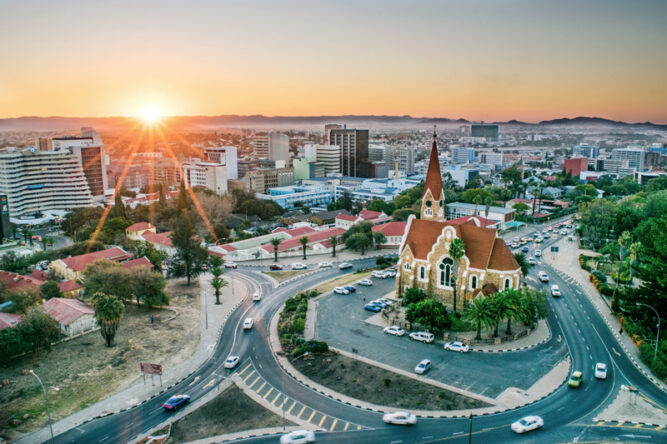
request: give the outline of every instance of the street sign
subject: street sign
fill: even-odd
[[[559,247],[557,246],[551,246],[551,252],[557,252],[559,251]]]
[[[157,375],[162,375],[162,366],[158,364],[147,363],[145,362],[141,362],[140,364],[141,372],[146,374]]]

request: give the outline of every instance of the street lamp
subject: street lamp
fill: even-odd
[[[51,442],[55,441],[54,440],[54,437],[52,425],[48,400],[48,396],[47,391],[41,380],[38,376],[33,370],[29,370],[30,375],[31,374],[37,379],[41,386],[44,394],[46,407],[51,436]]]
[[[660,316],[657,310],[653,307],[647,304],[640,303],[636,303],[636,306],[644,306],[649,308],[654,311],[658,319],[657,330],[656,340],[654,354],[654,358],[652,362],[653,363],[655,362],[657,355],[658,346],[659,342],[660,324],[661,323]]]

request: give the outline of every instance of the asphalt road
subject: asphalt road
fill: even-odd
[[[256,372],[269,384],[292,399],[300,401],[323,415],[360,425],[360,430],[316,434],[319,442],[401,443],[420,442],[467,442],[470,420],[466,418],[442,419],[420,419],[417,425],[409,428],[383,425],[379,414],[343,404],[309,389],[282,372],[268,346],[268,323],[285,300],[300,290],[343,273],[336,268],[317,272],[277,288],[264,276],[241,268],[230,276],[247,281],[251,291],[260,290],[264,298],[257,305],[247,300],[228,319],[213,358],[190,377],[160,397],[125,412],[89,422],[56,437],[56,442],[102,443],[127,442],[167,419],[168,415],[160,406],[172,394],[189,393],[196,400],[214,388],[214,382],[226,377],[220,365],[229,354],[239,354],[245,363],[251,362]],[[579,390],[563,386],[547,397],[530,405],[508,412],[477,417],[472,420],[472,442],[549,442],[609,440],[659,442],[667,439],[665,431],[600,427],[591,421],[596,412],[609,403],[622,384],[633,385],[643,394],[665,407],[667,403],[666,395],[649,381],[633,365],[581,290],[563,280],[546,265],[533,266],[532,277],[542,268],[550,274],[551,282],[559,285],[564,294],[560,299],[548,298],[555,323],[551,330],[554,336],[561,334],[573,359],[573,368],[584,371],[584,384]],[[510,423],[527,414],[536,414],[544,417],[545,425],[541,430],[522,436],[514,435],[509,428]],[[607,381],[594,380],[593,367],[596,362],[608,362],[609,374]],[[248,316],[255,318],[255,328],[246,334],[241,329],[241,321]],[[243,440],[255,442],[277,442],[276,436]],[[374,259],[355,261],[355,266],[372,264]],[[527,358],[524,366],[530,367],[533,363]]]

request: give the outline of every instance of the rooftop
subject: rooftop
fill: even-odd
[[[477,205],[468,203],[459,202],[447,203],[446,206],[448,207],[465,209],[474,210],[475,208],[484,210],[484,206]],[[515,211],[514,209],[495,206],[491,206],[489,211],[506,214],[510,213],[514,213]]]
[[[52,298],[43,305],[43,310],[60,324],[63,325],[68,325],[85,315],[94,315],[94,309],[86,304],[76,299],[60,298]]]

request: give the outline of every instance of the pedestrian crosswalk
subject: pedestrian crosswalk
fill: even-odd
[[[262,398],[284,411],[286,415],[291,416],[314,425],[322,430],[329,431],[344,431],[361,430],[366,427],[331,416],[307,406],[285,394],[262,378],[262,377],[257,371],[252,362],[241,364],[238,374],[244,384]]]
[[[667,428],[664,427],[666,426],[648,424],[626,421],[620,421],[601,420],[597,421],[594,421],[591,425],[595,427],[628,428],[667,432]]]

